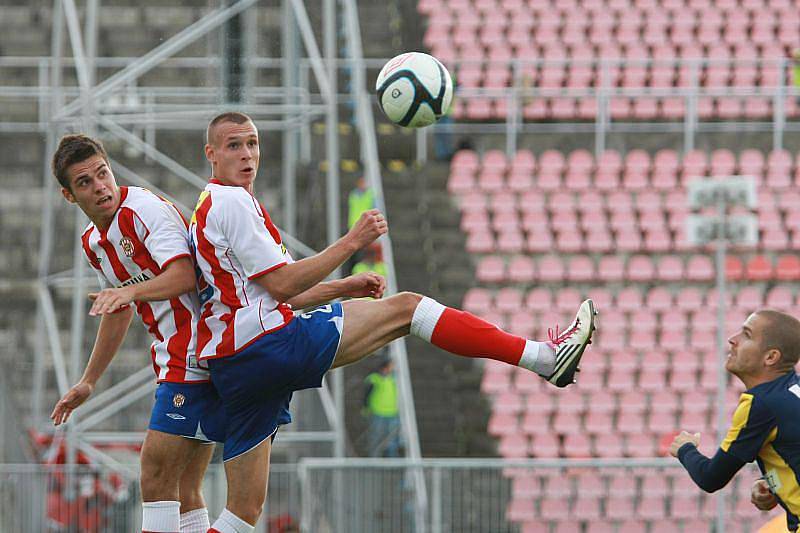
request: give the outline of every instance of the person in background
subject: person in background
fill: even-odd
[[[366,388],[363,405],[366,414],[369,418],[368,425],[368,448],[370,457],[399,457],[401,444],[398,402],[398,389],[393,370],[394,364],[390,357],[386,357],[377,372],[372,372],[365,378]]]
[[[349,193],[348,200],[348,229],[352,228],[359,219],[362,213],[375,208],[374,192],[368,186],[366,180],[363,176],[357,179],[355,188]]]
[[[353,266],[351,274],[354,275],[364,272],[374,272],[384,277],[387,275],[385,262],[383,262],[381,245],[377,242],[376,242],[365,248],[362,259]]]

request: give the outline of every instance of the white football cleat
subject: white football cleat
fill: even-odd
[[[558,387],[565,387],[576,382],[575,374],[579,369],[580,360],[586,348],[591,342],[592,335],[596,328],[595,319],[597,312],[591,299],[587,299],[582,303],[574,320],[568,329],[562,332],[558,332],[558,327],[554,330],[548,329],[550,344],[556,352],[555,358],[556,360],[554,372],[546,378],[551,383]]]

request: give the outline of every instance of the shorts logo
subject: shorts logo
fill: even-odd
[[[131,239],[127,237],[123,237],[119,242],[120,247],[122,248],[123,252],[127,257],[131,257],[134,253],[134,245]]]
[[[186,417],[176,413],[168,413],[165,415],[175,420],[186,420]]]
[[[174,395],[173,400],[173,405],[177,408],[179,408],[183,406],[185,402],[185,396],[179,393]]]

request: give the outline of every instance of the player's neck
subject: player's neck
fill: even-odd
[[[769,373],[763,373],[758,375],[752,376],[740,376],[740,379],[748,390],[759,385],[772,381],[784,375],[787,372],[771,372]]]

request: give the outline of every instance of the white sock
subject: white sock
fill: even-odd
[[[214,523],[212,527],[221,533],[251,533],[254,531],[255,527],[246,522],[225,508],[219,517]]]
[[[208,512],[206,508],[200,508],[180,514],[180,533],[206,533],[210,527],[210,524]]]
[[[527,340],[520,360],[518,366],[531,370],[544,377],[548,377],[554,373],[556,361],[555,356],[555,350],[546,342],[540,342]]]
[[[416,308],[413,315],[410,327],[410,334],[417,336],[428,342],[431,342],[432,333],[440,317],[445,310],[445,306],[425,295],[419,303]]]
[[[180,533],[180,502],[176,501],[157,501],[155,502],[143,502],[142,507],[142,529],[144,532],[165,533]]]

